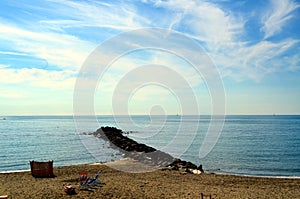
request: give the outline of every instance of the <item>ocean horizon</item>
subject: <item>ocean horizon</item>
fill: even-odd
[[[30,170],[29,160],[43,161],[54,160],[54,167],[101,162],[105,162],[122,158],[123,154],[113,148],[107,142],[88,134],[103,126],[113,126],[129,132],[128,136],[137,141],[175,155],[184,160],[190,161],[196,164],[202,164],[206,171],[214,173],[253,176],[284,177],[296,178],[300,176],[300,154],[299,150],[300,144],[300,115],[277,115],[226,115],[223,129],[218,140],[209,153],[203,158],[199,158],[199,151],[210,123],[211,115],[191,115],[187,116],[177,115],[159,116],[133,115],[130,124],[125,115],[114,116],[108,115],[96,116],[99,123],[90,125],[88,120],[85,129],[78,129],[73,116],[56,116],[52,115],[46,116],[0,116],[0,172],[9,172]],[[171,143],[175,137],[183,142]],[[88,148],[84,143],[90,143]],[[91,147],[97,149],[91,151]],[[196,132],[190,129],[197,129]]]

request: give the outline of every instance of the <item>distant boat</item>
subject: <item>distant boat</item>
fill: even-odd
[[[1,119],[4,120],[6,120],[6,118]]]

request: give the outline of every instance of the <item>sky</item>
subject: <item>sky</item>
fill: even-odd
[[[89,57],[98,47],[103,48],[103,43],[107,42],[112,44],[103,51],[108,54],[119,52],[122,47],[135,45],[137,39],[143,39],[155,47],[166,41],[167,36],[151,35],[143,32],[137,37],[116,41],[116,37],[127,32],[136,33],[142,28],[157,28],[180,34],[201,46],[203,52],[192,47],[178,37],[174,42],[177,49],[182,48],[178,55],[164,49],[146,49],[140,46],[126,54],[119,55],[118,59],[113,60],[97,81],[97,86],[94,92],[94,110],[97,115],[123,114],[212,114],[215,103],[224,103],[226,114],[300,114],[300,1],[286,0],[267,0],[263,1],[243,0],[239,1],[229,0],[194,1],[190,0],[97,1],[41,0],[31,1],[21,0],[1,0],[0,5],[0,115],[74,115],[74,95],[77,91],[75,85],[81,71]],[[205,67],[198,72],[189,61],[184,59],[180,54],[186,52],[195,57],[201,57],[204,51],[218,72],[225,95],[224,101],[212,100],[219,97],[214,92],[205,76]],[[98,62],[103,63],[106,56],[99,56]],[[124,85],[131,87],[126,94]],[[195,99],[192,104],[190,99]]]

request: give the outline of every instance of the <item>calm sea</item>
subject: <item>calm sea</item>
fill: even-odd
[[[115,126],[129,132],[128,136],[138,141],[170,153],[183,159],[203,165],[204,169],[210,172],[244,175],[269,176],[281,176],[300,177],[300,116],[275,115],[261,116],[256,115],[244,116],[228,115],[225,119],[224,127],[217,141],[213,146],[211,150],[204,158],[200,158],[199,153],[210,123],[210,116],[155,116],[151,118],[147,116],[133,116],[130,121],[123,116],[97,116],[99,123],[89,125],[88,120],[85,129],[78,130],[72,116],[7,116],[5,121],[0,117],[0,172],[23,170],[30,170],[29,161],[34,160],[41,161],[54,160],[54,166],[62,166],[98,162],[103,162],[121,158],[120,152],[110,148],[108,143],[91,135],[87,135],[83,132],[95,132],[95,127],[106,126]],[[82,140],[89,145],[89,149],[94,148],[94,150],[87,150]]]

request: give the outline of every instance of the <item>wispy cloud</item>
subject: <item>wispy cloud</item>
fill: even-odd
[[[248,79],[253,80],[257,82],[261,81],[265,76],[271,73],[278,72],[288,71],[299,66],[300,62],[300,55],[294,55],[292,60],[290,55],[285,55],[285,58],[283,58],[283,54],[285,54],[294,46],[300,42],[296,40],[290,39],[275,43],[268,41],[262,41],[253,45],[249,46],[243,45],[239,46],[235,45],[226,49],[228,50],[219,53],[211,54],[211,56],[215,62],[219,67],[222,72],[223,77],[227,77],[232,78],[236,80],[241,81]]]
[[[28,54],[20,52],[5,51],[0,51],[0,54],[5,55],[9,55],[24,56],[28,56]]]
[[[255,42],[251,41],[247,42],[247,37],[243,37],[246,31],[245,25],[248,19],[240,13],[229,10],[225,10],[220,6],[216,4],[204,1],[149,1],[160,7],[181,13],[170,22],[170,27],[175,29],[181,27],[180,31],[184,31],[189,36],[201,42],[201,43],[220,70],[223,77],[228,77],[240,81],[247,79],[251,79],[255,81],[260,81],[266,75],[270,73],[284,71],[297,67],[300,63],[300,57],[297,55],[286,55],[285,60],[281,57],[288,52],[298,44],[299,40],[290,38],[284,38],[280,41],[264,40],[279,32],[289,19],[292,18],[292,12],[300,6],[292,1],[275,0],[271,2],[271,8],[268,7],[268,11],[263,16],[263,25],[261,28],[265,33],[265,38]],[[176,27],[175,24],[181,24]],[[288,57],[294,57],[290,60]],[[260,31],[258,28],[256,31]]]
[[[178,0],[174,1],[154,1],[155,6],[163,7],[170,10],[178,13],[174,19],[170,22],[171,26],[169,27],[174,27],[174,24],[179,24],[179,26],[185,28],[176,28],[175,30],[183,31],[188,34],[194,35],[198,40],[205,42],[210,42],[216,44],[223,42],[231,42],[235,38],[236,34],[240,33],[245,22],[242,18],[235,17],[232,13],[228,12],[228,14],[215,4],[204,1],[199,1]]]
[[[55,89],[59,90],[64,89],[72,89],[74,86],[76,75],[75,77],[76,72],[64,70],[65,71],[49,71],[41,69],[32,68],[32,69],[25,68],[21,69],[14,69],[4,68],[0,70],[1,76],[0,80],[0,84],[5,85],[14,85],[18,84],[27,85],[35,87],[44,88]]]
[[[68,28],[75,28],[80,32],[85,27],[93,27],[111,29],[121,31],[148,26],[154,26],[168,28],[178,30],[199,41],[211,56],[225,76],[229,75],[240,76],[238,79],[250,78],[257,80],[272,70],[266,70],[269,66],[269,60],[275,58],[288,50],[298,42],[291,39],[279,42],[275,42],[262,40],[250,45],[247,42],[243,36],[246,30],[244,26],[247,20],[243,15],[232,10],[225,10],[217,4],[204,1],[143,1],[149,5],[165,9],[167,13],[171,13],[167,24],[165,20],[159,21],[153,21],[149,15],[142,15],[140,10],[133,4],[119,2],[111,3],[70,1],[66,0],[61,1],[51,0],[56,6],[57,10],[51,10],[51,14],[57,13],[57,19],[41,20],[36,22],[47,28],[43,31],[38,31],[28,30],[9,24],[0,24],[0,34],[1,38],[8,38],[8,42],[13,43],[11,52],[15,51],[47,60],[49,64],[68,69],[72,68],[76,70],[80,67],[84,60],[97,44],[81,38],[78,36],[74,36],[77,32],[70,32]],[[281,1],[271,1],[272,5],[263,17],[263,25],[261,28],[265,33],[265,39],[279,32],[287,21],[292,17],[292,12],[300,6],[292,1]],[[257,77],[257,68],[262,69]],[[48,12],[46,8],[36,8]]]
[[[93,2],[92,1],[86,2],[80,2],[64,0],[61,1],[53,0],[50,2],[55,2],[57,6],[62,7],[65,13],[68,13],[68,16],[71,16],[69,20],[45,20],[39,21],[48,25],[63,28],[61,29],[72,27],[97,27],[114,29],[119,30],[127,30],[141,27],[142,26],[148,26],[151,24],[151,20],[145,18],[141,15],[139,15],[136,9],[133,4],[129,4],[117,2],[113,3]]]
[[[92,51],[95,46],[91,43],[87,41],[84,41],[74,36],[61,33],[47,32],[37,32],[24,29],[10,25],[0,23],[0,34],[2,42],[7,43],[7,42],[11,43],[10,48],[15,51],[18,51],[18,53],[9,52],[7,51],[3,53],[7,53],[17,55],[30,55],[39,58],[47,60],[48,63],[56,66],[60,68],[69,68],[78,69],[81,65],[88,54]]]
[[[262,19],[263,26],[261,29],[265,34],[265,39],[266,39],[280,32],[285,24],[293,17],[293,11],[294,11],[300,7],[300,4],[296,3],[292,0],[270,0],[271,5],[270,6],[265,14]]]

